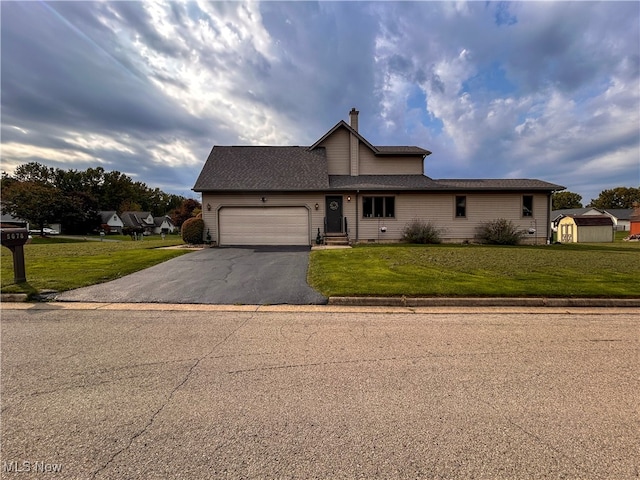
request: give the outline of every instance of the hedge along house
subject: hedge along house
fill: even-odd
[[[546,242],[550,237],[551,194],[566,187],[542,181],[527,179],[434,180],[424,174],[424,159],[432,152],[416,146],[373,146],[358,131],[358,110],[350,110],[350,124],[340,121],[311,146],[214,146],[192,190],[202,193],[203,219],[213,242],[220,245],[312,245],[318,237],[354,242],[385,242],[401,240],[404,227],[414,220],[430,222],[442,231],[443,242],[473,241],[478,225],[500,218],[511,220],[527,232],[526,241],[533,243]]]
[[[574,215],[561,218],[558,224],[558,240],[562,243],[591,243],[614,242],[614,223],[611,217],[606,215]]]

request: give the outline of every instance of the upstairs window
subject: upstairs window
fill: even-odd
[[[461,218],[466,217],[466,196],[456,196],[455,199],[455,214],[456,218]]]
[[[522,200],[522,216],[525,217],[529,217],[533,216],[533,195],[523,195]]]
[[[369,197],[365,196],[363,199],[363,217],[368,218],[388,218],[395,217],[395,197],[385,197],[381,196],[377,197]]]

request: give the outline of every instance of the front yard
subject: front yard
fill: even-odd
[[[321,250],[312,252],[308,277],[309,284],[326,296],[457,296],[610,297],[640,297],[640,242],[617,242],[612,244],[519,246],[515,247],[471,245],[382,245],[360,246],[346,250]]]
[[[640,243],[617,240],[614,244],[518,246],[514,247],[469,245],[365,245],[343,250],[321,250],[311,252],[308,280],[310,285],[326,296],[493,296],[576,297],[640,297]],[[98,242],[77,240],[71,243],[63,239],[35,239],[33,244],[25,246],[27,284],[14,284],[11,254],[7,248],[1,248],[1,289],[3,293],[18,292],[33,294],[45,289],[62,291],[107,281],[138,271],[187,252],[183,249],[167,250],[157,248],[183,243],[179,236],[169,236],[163,241],[158,237],[146,238],[142,241],[131,241],[124,237],[118,242]]]
[[[84,241],[81,237],[75,240],[60,238],[43,238],[35,237],[32,244],[24,246],[27,283],[14,284],[12,253],[5,246],[1,250],[1,293],[21,293],[34,294],[47,289],[62,291],[108,281],[154,265],[188,252],[182,249],[172,250],[158,249],[164,247],[182,244],[180,236],[170,235],[164,240],[156,236],[146,238],[141,241],[132,241],[126,236],[108,237],[106,241]]]

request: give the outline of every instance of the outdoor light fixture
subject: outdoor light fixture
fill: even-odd
[[[315,205],[315,209],[318,210],[319,209],[319,205],[317,202]]]
[[[211,207],[212,208],[209,202],[207,205],[207,210],[210,211],[211,211]]]
[[[350,202],[351,200],[351,196],[349,196],[351,195],[347,196],[347,201]]]
[[[266,197],[261,197],[261,201],[264,202],[268,201],[267,200]]]

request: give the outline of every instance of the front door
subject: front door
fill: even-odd
[[[342,196],[326,196],[326,223],[327,233],[342,233],[342,219],[343,211],[342,213],[343,201]]]

